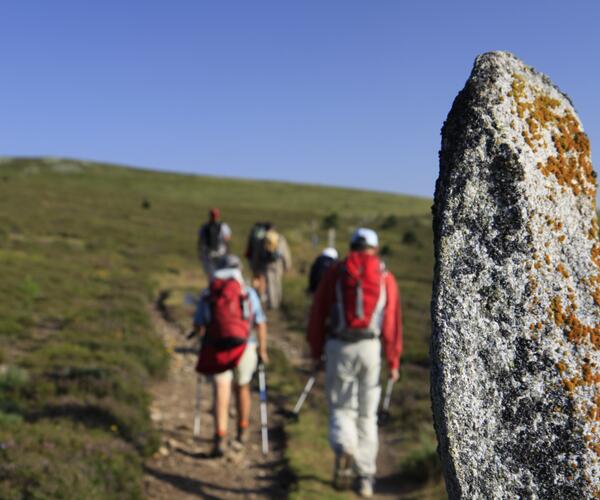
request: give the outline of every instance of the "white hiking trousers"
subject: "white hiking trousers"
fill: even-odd
[[[371,339],[354,342],[346,342],[336,339],[328,339],[326,346],[326,389],[330,414],[329,423],[329,437],[330,445],[335,453],[345,452],[353,456],[358,474],[362,476],[373,476],[376,471],[376,460],[378,449],[377,413],[381,392],[380,380],[381,358],[381,344],[379,339]]]

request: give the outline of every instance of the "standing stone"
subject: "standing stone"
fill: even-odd
[[[477,58],[471,76],[456,99],[441,133],[440,172],[433,206],[436,262],[432,306],[432,398],[435,423],[449,498],[504,498],[583,499],[600,495],[600,250],[596,212],[596,175],[591,166],[589,142],[569,98],[543,76],[507,52],[491,52]]]

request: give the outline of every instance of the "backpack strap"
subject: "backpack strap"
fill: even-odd
[[[387,303],[387,292],[386,288],[385,279],[386,271],[383,271],[381,276],[380,291],[379,297],[369,325],[369,329],[375,333],[378,338],[381,334],[381,329],[378,323],[379,318],[381,313],[385,307]]]
[[[252,305],[248,291],[242,290],[242,294],[240,296],[240,303],[242,311],[242,315],[243,319],[248,320],[251,324],[253,313],[252,309]],[[245,284],[241,286],[245,289]],[[250,328],[252,326],[250,323]]]
[[[337,323],[334,328],[334,333],[338,334],[346,330],[347,325],[346,324],[344,305],[343,298],[342,286],[342,282],[343,278],[346,273],[346,268],[345,263],[340,263],[340,269],[339,274],[336,283],[336,301]]]
[[[359,278],[356,283],[356,292],[355,311],[356,317],[360,319],[364,319],[364,294],[362,288],[362,283]]]

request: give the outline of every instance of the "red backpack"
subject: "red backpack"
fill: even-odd
[[[251,332],[251,307],[248,294],[243,291],[243,284],[236,279],[230,279],[215,279],[211,282],[209,292],[204,302],[208,309],[206,334],[203,341],[196,368],[198,372],[205,374],[215,374],[236,367],[246,347]]]
[[[380,333],[380,327],[375,313],[385,306],[386,297],[384,281],[384,270],[381,262],[377,256],[367,254],[363,252],[351,252],[340,267],[340,275],[336,287],[336,308],[333,335],[341,339],[351,341],[378,337]]]

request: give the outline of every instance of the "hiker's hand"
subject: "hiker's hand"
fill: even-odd
[[[394,368],[390,370],[390,374],[389,379],[390,377],[391,382],[397,382],[399,379],[399,368]]]
[[[262,363],[266,365],[269,364],[269,358],[268,353],[266,347],[260,347],[259,350],[259,357]]]

